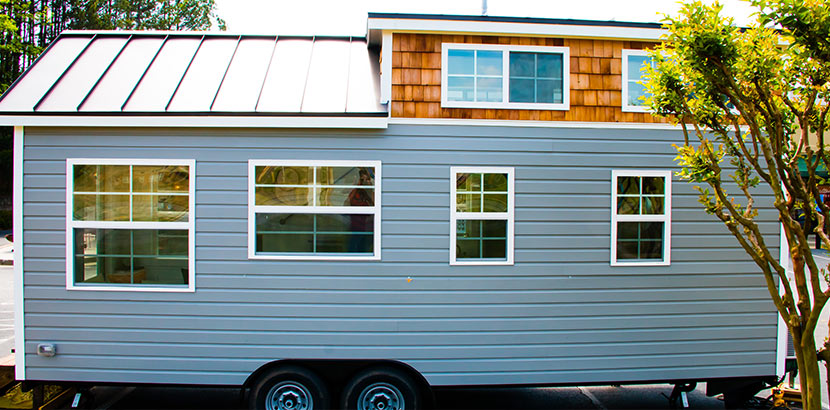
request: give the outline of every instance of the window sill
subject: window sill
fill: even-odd
[[[622,108],[622,112],[643,113],[650,113],[651,111],[648,106],[635,106],[623,105]]]
[[[491,102],[449,101],[441,101],[441,108],[474,108],[497,109],[512,109],[535,110],[546,110],[569,111],[569,103],[556,104],[552,103],[513,103]]]
[[[104,291],[127,292],[160,292],[183,293],[195,293],[195,287],[193,286],[178,285],[160,286],[134,286],[126,285],[118,286],[96,285],[79,285],[71,284],[65,289],[72,291]]]
[[[450,266],[485,266],[489,265],[500,266],[507,266],[514,265],[514,261],[504,260],[458,260],[454,261],[450,261]]]
[[[380,254],[374,255],[359,255],[355,256],[331,254],[327,255],[302,255],[280,254],[250,254],[247,259],[254,260],[286,260],[309,261],[380,261],[381,259]]]
[[[670,261],[637,261],[629,262],[613,261],[609,264],[612,266],[666,266],[670,266]]]

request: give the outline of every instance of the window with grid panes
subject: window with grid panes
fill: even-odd
[[[249,256],[253,258],[274,259],[380,259],[380,161],[277,161],[251,160],[249,164],[249,210]]]
[[[612,171],[612,264],[668,264],[670,252],[671,175],[669,171]]]
[[[567,47],[527,46],[483,44],[452,44],[444,43],[443,47],[442,92],[442,107],[466,107],[536,109],[568,109],[569,66],[565,63],[570,56]]]
[[[79,160],[69,159],[67,163],[69,194],[68,237],[72,278],[68,286],[89,288],[100,287],[112,288],[123,287],[187,287],[191,284],[193,219],[192,210],[193,193],[192,178],[193,161],[125,160]]]
[[[451,171],[452,178],[451,245],[450,260],[451,264],[513,264],[513,168],[470,168],[454,167]]]

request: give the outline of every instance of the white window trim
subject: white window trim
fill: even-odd
[[[671,181],[672,175],[671,171],[637,170],[612,170],[611,179],[611,251],[610,262],[611,266],[669,266],[671,257]],[[665,191],[664,214],[660,215],[618,215],[616,211],[617,197],[617,178],[625,176],[658,177],[665,177]],[[642,261],[636,260],[628,261],[617,261],[617,221],[646,222],[651,221],[664,222],[664,228],[663,261]]]
[[[144,292],[195,292],[195,232],[196,208],[195,197],[196,161],[192,159],[111,159],[89,158],[71,158],[66,160],[66,289],[71,290]],[[84,165],[129,165],[133,166],[154,165],[170,165],[187,166],[189,170],[189,186],[188,195],[189,201],[188,222],[130,222],[108,221],[73,221],[74,195],[73,166],[77,164]],[[74,241],[73,228],[126,229],[135,229],[139,228],[168,230],[173,229],[188,229],[188,285],[158,285],[150,286],[129,284],[119,285],[75,285],[74,280]]]
[[[343,161],[345,160],[249,160],[248,165],[248,258],[258,260],[307,260],[330,261],[354,261],[381,260],[381,200],[382,162],[373,160]],[[317,255],[296,255],[288,253],[282,254],[275,253],[261,254],[256,253],[256,212],[273,213],[289,213],[370,214],[374,215],[374,234],[373,255],[324,254]],[[269,206],[255,205],[255,166],[276,166],[278,165],[287,166],[307,166],[311,167],[320,166],[345,167],[375,167],[375,204],[371,207],[325,206]]]
[[[450,222],[449,265],[514,265],[514,247],[515,233],[514,229],[515,211],[515,184],[513,167],[450,167],[450,174]],[[458,260],[456,253],[457,223],[458,219],[485,220],[507,220],[507,239],[506,260],[490,260],[486,259],[474,260]],[[457,196],[456,175],[460,173],[500,173],[508,175],[508,207],[507,212],[457,212]]]
[[[569,110],[570,73],[569,75],[570,63],[569,48],[560,46],[527,46],[461,43],[442,43],[441,106],[447,108],[491,108],[514,109],[555,110]],[[460,50],[490,50],[503,52],[503,61],[502,82],[503,98],[502,102],[447,101],[448,72],[448,53],[449,49]],[[563,103],[509,103],[509,55],[510,51],[561,54],[563,58]]]
[[[644,105],[629,105],[628,102],[629,82],[628,69],[628,56],[649,56],[649,50],[642,50],[622,49],[622,60],[621,68],[622,72],[622,112],[639,112],[641,113],[650,112],[649,106]]]

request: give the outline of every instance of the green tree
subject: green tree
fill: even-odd
[[[824,0],[753,0],[753,5],[759,8],[758,22],[745,29],[736,28],[731,19],[722,17],[720,4],[709,6],[697,1],[685,4],[676,18],[667,17],[668,34],[663,44],[651,53],[656,66],[649,69],[646,87],[651,94],[648,101],[655,114],[668,117],[682,126],[685,142],[677,147],[681,178],[697,184],[699,199],[706,211],[720,219],[758,266],[766,281],[771,299],[793,337],[805,409],[821,409],[818,357],[830,357],[829,344],[818,354],[814,337],[820,313],[830,296],[830,291],[822,290],[822,281],[827,280],[827,272],[816,264],[810,248],[809,231],[798,222],[798,214],[804,214],[819,222],[814,229],[824,247],[830,248],[825,222],[830,215],[830,208],[819,199],[820,169],[830,169],[825,143],[830,96],[830,47],[830,8]],[[782,225],[792,263],[791,271],[779,261],[779,255],[770,251],[779,242],[763,235],[756,219],[760,202],[769,202],[769,192],[773,196],[772,205]]]
[[[69,28],[78,29],[114,29],[145,30],[149,29],[162,30],[205,30],[211,28],[215,22],[220,30],[225,30],[225,22],[215,14],[215,0],[70,0],[69,14]]]

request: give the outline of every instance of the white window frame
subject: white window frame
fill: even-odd
[[[672,171],[638,170],[612,170],[611,181],[611,251],[610,262],[611,266],[670,266],[671,254],[671,185]],[[664,207],[664,213],[660,215],[617,215],[617,181],[619,177],[633,177],[663,177],[665,182],[664,189],[665,198]],[[617,222],[664,222],[663,260],[617,260]]]
[[[66,160],[66,289],[71,290],[143,292],[195,292],[195,232],[196,208],[195,195],[196,163],[195,159],[112,159],[90,158],[71,158]],[[118,165],[141,166],[187,166],[189,171],[188,208],[188,222],[110,221],[73,221],[74,197],[74,165]],[[133,229],[188,230],[188,285],[143,285],[133,284],[113,285],[109,284],[97,285],[74,284],[74,237],[73,232],[75,228],[112,229]],[[132,195],[132,177],[130,181],[131,186],[130,195]],[[132,211],[132,199],[130,205]]]
[[[621,71],[622,69],[622,112],[638,112],[642,113],[651,111],[647,105],[628,105],[629,89],[629,76],[628,74],[629,56],[649,56],[649,50],[643,50],[623,49],[621,59],[622,57]]]
[[[342,160],[249,160],[248,165],[248,258],[258,260],[286,260],[353,261],[381,260],[381,200],[382,162],[374,160],[358,160],[354,161]],[[257,254],[256,249],[256,213],[291,213],[314,214],[369,214],[374,215],[374,224],[373,255],[325,254],[317,254],[267,253]],[[256,166],[297,166],[320,167],[374,167],[375,171],[374,182],[374,206],[359,207],[347,206],[289,206],[255,205],[255,170]],[[316,171],[314,177],[316,181]]]
[[[528,46],[458,43],[442,43],[442,50],[441,106],[447,108],[492,108],[515,109],[552,110],[569,110],[570,78],[569,70],[570,66],[569,48],[560,46]],[[448,101],[447,97],[448,75],[448,50],[481,50],[502,51],[503,55],[502,83],[503,97],[501,102],[453,101]],[[559,54],[563,56],[562,78],[563,82],[563,103],[543,103],[509,102],[509,52],[525,52]]]
[[[515,233],[514,229],[515,213],[515,184],[513,167],[450,167],[450,224],[449,265],[514,265],[514,247]],[[458,260],[456,255],[457,223],[458,219],[467,220],[507,220],[506,260],[494,259],[466,259]],[[507,174],[508,178],[507,206],[507,212],[457,212],[457,196],[456,175],[461,173],[486,174]]]

